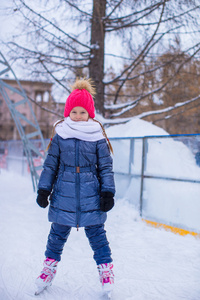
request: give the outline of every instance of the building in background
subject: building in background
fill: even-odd
[[[53,111],[58,114],[62,115],[64,110],[64,103],[57,103],[53,100],[52,93],[52,88],[53,84],[49,82],[31,81],[27,80],[21,80],[20,82],[22,86],[26,93],[27,97],[32,99],[37,103],[31,102],[33,110],[35,114],[40,127],[44,138],[49,138],[51,135],[53,123],[57,120],[61,118],[41,108],[40,106]],[[20,139],[15,123],[5,102],[2,95],[0,93],[0,140],[16,140]],[[19,110],[25,117],[31,121],[31,116],[28,108],[26,103],[20,106]],[[7,92],[12,102],[16,102],[20,100],[19,95],[7,89]],[[17,88],[17,84],[15,80],[9,79],[4,79],[3,81],[15,88]],[[24,121],[25,131],[27,133],[29,133],[29,126]]]

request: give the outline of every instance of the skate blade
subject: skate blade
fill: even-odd
[[[35,296],[37,296],[41,294],[47,287],[47,286],[43,287],[39,287],[35,292]]]
[[[107,299],[111,300],[112,298],[112,292],[110,291],[106,291],[105,294],[107,298]]]

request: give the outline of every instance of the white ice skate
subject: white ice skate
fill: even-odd
[[[106,264],[101,264],[97,266],[99,273],[100,281],[102,285],[102,287],[104,294],[109,298],[107,299],[111,299],[112,295],[112,291],[114,287],[114,279],[113,268],[113,264],[111,263],[104,263]]]
[[[35,295],[39,295],[42,292],[49,286],[51,286],[53,280],[56,274],[56,272],[58,261],[55,260],[50,258],[46,258],[46,259],[43,264],[44,267],[42,271],[41,272],[40,276],[36,279],[35,283],[37,287],[35,294]]]

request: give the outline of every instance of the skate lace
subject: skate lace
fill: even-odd
[[[101,279],[107,278],[110,277],[108,278],[113,278],[114,276],[112,269],[111,268],[113,267],[107,266],[109,267],[105,267],[104,269],[100,269],[99,267],[99,272]]]
[[[56,270],[54,270],[47,268],[43,268],[42,273],[42,274],[53,277],[54,273],[56,273]]]
[[[52,271],[52,273],[55,269],[56,270],[58,262],[54,260],[55,261],[51,261],[47,260],[44,262],[44,269],[48,269]]]
[[[101,275],[102,280],[103,279],[106,278],[110,277],[109,278],[114,276],[112,272],[108,271],[103,271]]]

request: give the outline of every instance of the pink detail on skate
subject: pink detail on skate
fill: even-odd
[[[104,287],[104,285],[109,286],[109,285],[113,285],[114,283],[114,276],[112,268],[113,270],[113,264],[109,263],[104,263],[106,264],[100,264],[98,267],[100,278],[100,282],[102,283],[102,287]]]
[[[58,262],[54,259],[48,258],[48,256],[44,262],[45,264],[49,266],[53,264],[54,262],[56,266]]]
[[[40,276],[37,279],[38,285],[42,284],[39,282],[43,282],[43,284],[51,284],[51,283],[54,278],[56,274],[56,270],[58,262],[54,259],[48,258],[46,258],[43,264],[44,266]]]
[[[47,275],[43,273],[42,273],[40,277],[40,278],[45,280],[46,279],[48,275]]]

